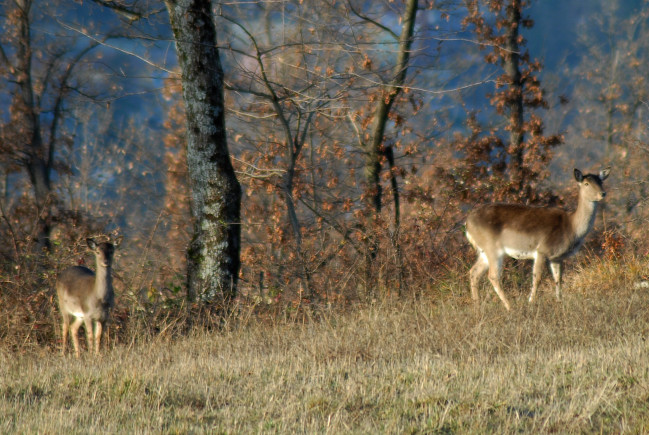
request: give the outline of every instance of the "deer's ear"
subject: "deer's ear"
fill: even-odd
[[[582,173],[579,169],[575,168],[574,171],[574,176],[577,182],[582,182],[583,178],[583,174]]]
[[[609,176],[611,169],[611,167],[608,167],[600,171],[599,176],[601,180],[605,180]]]
[[[90,249],[95,250],[97,247],[97,245],[93,238],[87,238],[86,240],[87,244]]]
[[[124,237],[119,231],[120,230],[113,230],[112,233],[108,235],[108,242],[112,243],[114,247],[116,247],[120,245]]]

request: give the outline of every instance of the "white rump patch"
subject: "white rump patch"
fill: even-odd
[[[513,258],[518,259],[536,259],[537,255],[537,251],[527,251],[514,249],[506,247],[505,246],[504,250],[507,255]]]
[[[83,318],[86,316],[85,315],[81,308],[78,304],[74,304],[68,301],[65,301],[62,309],[66,311],[67,313],[68,314],[76,318]]]
[[[649,281],[642,281],[634,284],[634,288],[637,289],[645,288],[649,288]]]
[[[465,233],[468,240],[473,247],[481,252],[483,252],[482,251],[475,242],[474,238],[471,235],[467,230],[466,233]]]

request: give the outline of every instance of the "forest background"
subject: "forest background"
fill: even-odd
[[[301,318],[322,307],[372,301],[385,295],[445,298],[445,281],[466,275],[475,255],[463,237],[464,218],[475,204],[497,199],[574,208],[576,196],[571,169],[593,172],[611,164],[607,199],[585,251],[613,260],[629,255],[645,260],[649,254],[648,222],[649,139],[646,132],[649,55],[647,36],[649,3],[642,1],[540,1],[529,4],[512,1],[301,1],[212,2],[212,10],[222,63],[228,147],[235,174],[242,187],[240,269],[235,303],[251,308],[258,316],[275,315]],[[187,298],[187,250],[193,234],[187,164],[186,117],[174,39],[164,3],[75,2],[8,0],[1,4],[0,67],[0,241],[0,305],[3,317],[2,339],[16,348],[30,344],[53,346],[60,339],[52,285],[59,270],[72,264],[93,263],[85,248],[85,237],[112,234],[124,237],[115,260],[117,301],[111,334],[117,342],[144,325],[150,332],[165,330],[188,312],[220,304],[215,295]]]

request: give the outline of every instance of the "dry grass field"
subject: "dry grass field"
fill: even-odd
[[[563,302],[554,301],[547,276],[537,304],[527,306],[527,278],[520,286],[510,279],[505,285],[514,307],[508,314],[486,284],[482,287],[483,302],[477,307],[470,302],[467,280],[447,283],[435,296],[397,299],[385,298],[373,303],[321,312],[308,321],[262,320],[242,314],[222,331],[196,330],[186,335],[170,337],[163,334],[112,345],[100,358],[62,356],[51,349],[32,347],[19,352],[0,347],[0,433],[189,433],[599,433],[649,433],[649,290],[633,290],[634,267],[642,268],[642,264],[594,262],[587,266],[568,269]]]

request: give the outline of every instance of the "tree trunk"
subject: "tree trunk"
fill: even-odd
[[[22,133],[25,143],[24,147],[25,165],[34,191],[34,195],[38,216],[36,233],[38,249],[50,249],[50,229],[49,220],[50,214],[48,201],[51,193],[51,187],[50,178],[51,166],[47,159],[48,154],[45,150],[41,134],[40,115],[37,110],[32,81],[32,59],[30,21],[29,16],[32,2],[27,0],[17,2],[17,26],[18,40],[16,56],[16,73],[18,89],[16,97],[17,112],[22,115]]]
[[[402,30],[399,39],[398,57],[393,72],[393,76],[389,83],[382,87],[382,94],[377,104],[372,131],[371,142],[366,145],[364,171],[367,188],[368,208],[371,213],[366,262],[368,285],[373,281],[372,276],[373,263],[378,251],[378,238],[375,233],[376,229],[375,223],[382,211],[382,187],[380,181],[380,174],[382,167],[382,161],[385,156],[385,151],[383,146],[385,129],[392,106],[396,98],[402,90],[404,84],[409,61],[413,37],[415,21],[418,7],[418,0],[408,0],[403,18]],[[394,205],[399,208],[399,203]]]
[[[508,54],[505,58],[503,67],[510,81],[509,97],[507,99],[507,105],[510,118],[510,142],[509,153],[512,160],[510,167],[510,180],[514,191],[519,192],[524,190],[525,178],[523,173],[524,159],[524,129],[523,84],[519,64],[520,52],[519,39],[519,29],[521,25],[521,5],[520,0],[511,0],[507,7],[507,17],[508,25],[506,33],[506,47]]]
[[[402,252],[399,241],[400,233],[400,196],[396,174],[396,168],[394,158],[393,146],[391,146],[386,149],[386,157],[389,167],[391,184],[394,204],[394,231],[391,235],[391,239],[392,245],[395,251],[397,271],[398,296],[401,296],[406,289],[405,277]]]
[[[305,295],[308,299],[312,299],[315,295],[312,290],[311,283],[311,275],[309,271],[302,244],[301,228],[297,214],[292,194],[295,169],[296,155],[292,159],[288,169],[284,176],[284,180],[282,184],[282,191],[287,209],[287,216],[293,232],[296,243],[296,251],[299,263],[300,271],[304,288]],[[290,148],[293,145],[289,144]]]
[[[226,137],[223,86],[223,73],[217,46],[217,36],[209,0],[167,0],[166,4],[175,38],[179,64],[182,71],[182,82],[187,124],[187,161],[192,195],[191,209],[194,220],[194,234],[188,250],[188,296],[193,299],[197,297],[205,303],[222,302],[226,304],[236,295],[238,275],[240,267],[240,213],[241,189],[231,162]]]

